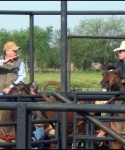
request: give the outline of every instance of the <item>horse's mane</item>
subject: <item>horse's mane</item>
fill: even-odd
[[[110,65],[106,67],[106,70],[116,69],[116,67],[112,65]]]

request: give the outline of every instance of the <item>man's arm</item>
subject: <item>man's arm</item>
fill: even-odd
[[[2,66],[4,64],[10,63],[10,66],[12,64],[11,61],[19,56],[13,56],[15,57],[11,57],[6,59],[0,60],[0,66]]]
[[[24,62],[21,62],[20,67],[19,65],[18,78],[17,77],[16,81],[13,82],[16,84],[17,84],[21,81],[24,82],[26,78],[26,71]],[[14,85],[10,85],[11,89],[13,86]]]

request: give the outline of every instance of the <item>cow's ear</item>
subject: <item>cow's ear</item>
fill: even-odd
[[[32,81],[27,84],[25,85],[30,88],[33,84],[33,81]]]
[[[33,81],[30,87],[31,88],[35,91],[36,94],[38,91],[38,85],[34,82]]]

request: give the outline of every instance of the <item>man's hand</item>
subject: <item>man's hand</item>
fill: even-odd
[[[33,88],[30,87],[30,92],[32,95],[36,95],[36,93]]]
[[[3,93],[8,94],[10,92],[11,88],[12,87],[6,87],[3,91]]]
[[[14,59],[18,57],[19,56],[13,56],[15,57],[11,57],[4,60],[4,63],[9,65],[13,65],[13,63],[12,63]]]

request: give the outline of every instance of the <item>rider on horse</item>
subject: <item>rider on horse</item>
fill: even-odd
[[[120,65],[121,69],[119,75],[120,78],[124,86],[125,86],[125,41],[122,41],[121,45],[119,45],[121,46],[115,49],[114,48],[114,52],[117,52],[119,58],[117,62],[115,63],[114,64],[115,67],[119,67]],[[99,135],[98,133],[97,137],[104,137],[106,133],[104,132],[106,131],[100,130]],[[107,124],[105,125],[110,126],[110,123],[108,122],[105,123]],[[104,115],[108,115],[108,113],[103,113]]]
[[[24,62],[20,59],[18,55],[18,50],[21,48],[14,43],[15,42],[10,41],[8,42],[4,45],[3,51],[4,49],[4,55],[0,59],[4,59],[5,62],[8,59],[13,58],[10,63],[10,61],[9,61],[0,66],[0,76],[1,80],[0,87],[0,91],[6,93],[4,94],[8,94],[11,89],[13,86],[11,82],[12,81],[16,84],[20,82],[20,81],[24,82],[26,77],[26,73],[25,66]]]

